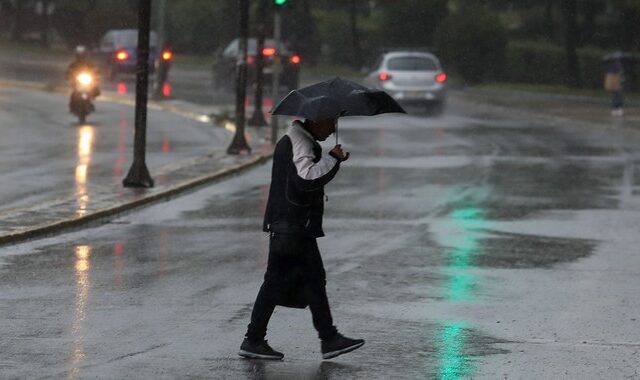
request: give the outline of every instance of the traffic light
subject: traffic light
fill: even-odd
[[[279,6],[284,6],[286,4],[288,0],[273,0],[274,5]]]

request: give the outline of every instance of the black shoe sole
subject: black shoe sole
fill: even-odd
[[[338,356],[355,350],[363,346],[365,342],[361,342],[351,346],[338,350],[326,353],[323,353],[323,359],[330,359]]]
[[[270,360],[282,360],[284,356],[265,355],[261,354],[252,353],[244,350],[240,350],[237,354],[245,358],[251,359]]]

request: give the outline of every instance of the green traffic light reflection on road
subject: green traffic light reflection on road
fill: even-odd
[[[437,378],[443,380],[450,380],[467,378],[473,373],[472,361],[464,352],[466,340],[465,335],[465,324],[456,322],[451,322],[444,325],[439,333],[436,341],[438,356],[438,367]]]
[[[455,302],[464,302],[473,301],[478,287],[478,277],[472,272],[473,266],[473,257],[480,253],[481,242],[486,236],[486,230],[490,229],[492,223],[486,219],[486,211],[480,207],[466,207],[455,209],[449,213],[447,223],[450,227],[450,239],[447,243],[448,263],[445,270],[448,276],[445,289],[447,300]],[[470,377],[475,370],[473,360],[467,352],[467,338],[468,332],[467,327],[463,322],[453,321],[445,321],[436,336],[437,366],[437,378],[445,380],[461,379]]]
[[[449,248],[449,264],[447,269],[450,273],[449,279],[446,287],[448,299],[454,301],[471,301],[474,297],[474,292],[477,288],[477,277],[470,270],[472,267],[472,260],[479,252],[481,241],[484,237],[484,231],[490,227],[491,223],[485,219],[485,212],[482,208],[474,207],[457,209],[449,214],[455,228],[460,233]]]

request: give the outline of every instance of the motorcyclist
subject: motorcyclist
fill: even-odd
[[[67,77],[71,82],[75,90],[75,75],[82,71],[85,71],[89,73],[93,76],[95,83],[91,94],[93,98],[99,96],[101,92],[98,83],[99,71],[97,67],[89,58],[85,46],[80,45],[75,48],[75,58],[69,65],[66,71]]]

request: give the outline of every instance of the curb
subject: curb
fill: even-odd
[[[152,194],[143,195],[138,198],[120,203],[113,206],[90,212],[82,216],[62,219],[58,221],[33,227],[19,232],[0,235],[0,246],[17,243],[36,238],[41,238],[88,225],[99,220],[108,218],[160,201],[167,200],[180,194],[242,172],[269,160],[274,155],[270,149],[267,153],[250,154],[249,157],[254,156],[247,161],[225,167],[214,172],[183,181]],[[26,82],[0,80],[0,86],[17,87],[32,90],[47,91],[44,85]],[[174,113],[187,118],[195,118],[199,120],[200,116],[190,111],[184,111],[173,105],[164,107],[153,101],[154,108]],[[257,141],[257,132],[248,126],[247,131]],[[117,99],[114,103],[130,105],[130,101],[126,99]],[[111,102],[110,97],[105,97],[104,101]],[[191,158],[194,162],[198,157]]]
[[[175,186],[169,188],[163,191],[112,207],[103,209],[93,212],[81,217],[65,219],[60,221],[37,227],[21,232],[0,236],[0,246],[22,242],[31,239],[44,237],[90,224],[90,223],[125,213],[125,212],[160,201],[169,199],[179,194],[222,179],[230,175],[238,174],[270,159],[272,154],[259,155],[251,161],[220,170],[212,174],[200,177],[193,180],[185,181]]]

